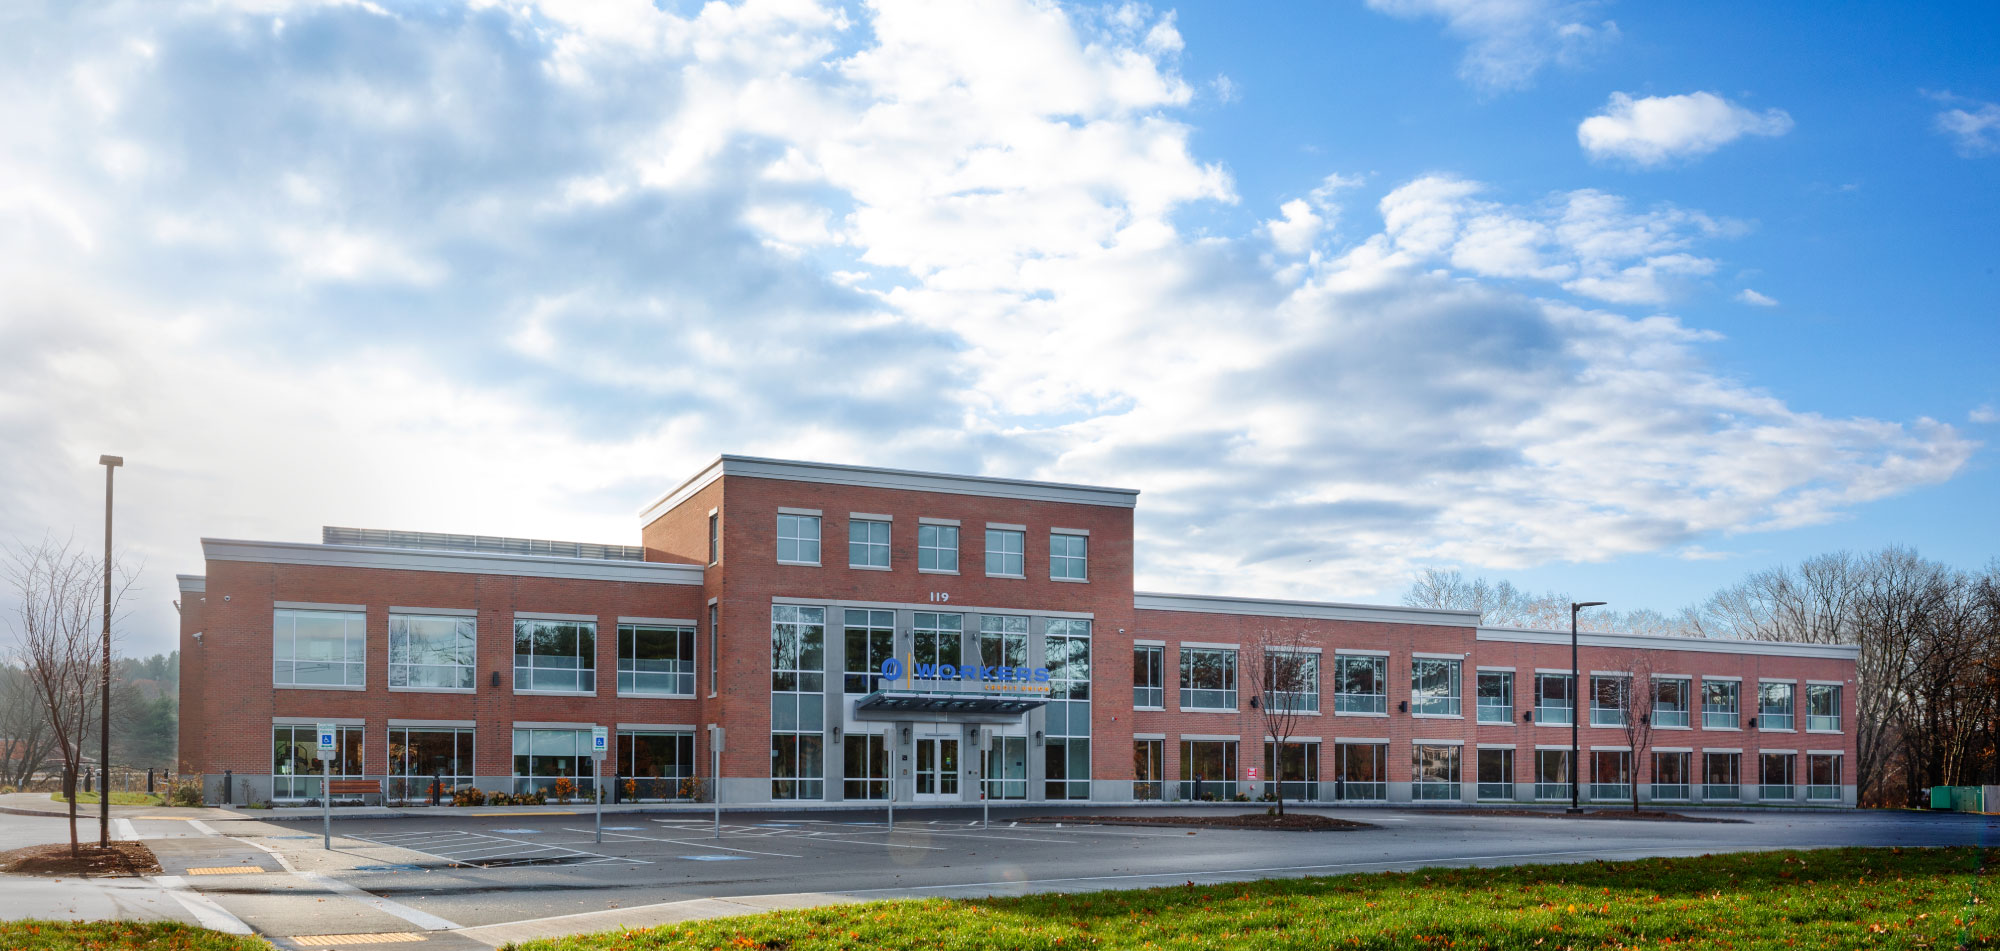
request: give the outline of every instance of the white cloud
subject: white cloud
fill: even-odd
[[[1744,288],[1737,294],[1735,299],[1743,303],[1760,307],[1776,307],[1779,303],[1776,299],[1749,288]]]
[[[1975,157],[2000,153],[2000,103],[1963,100],[1945,94],[1942,98],[1963,103],[1965,107],[1947,109],[1938,113],[1934,120],[1937,130],[1952,138],[1959,153],[1967,157]]]
[[[1445,20],[1447,32],[1469,44],[1458,73],[1467,81],[1490,92],[1528,86],[1547,63],[1571,64],[1618,40],[1619,31],[1615,21],[1586,22],[1585,14],[1596,8],[1595,3],[1560,0],[1366,0],[1372,9],[1403,18],[1435,17]]]
[[[1989,403],[1977,407],[1969,413],[1969,421],[1974,423],[1987,424],[2000,422],[2000,409],[1996,409],[1994,405]]]
[[[1745,135],[1775,137],[1790,132],[1794,122],[1785,111],[1774,108],[1758,113],[1708,92],[1636,99],[1622,92],[1614,92],[1602,113],[1584,119],[1577,129],[1578,141],[1592,158],[1628,160],[1642,166],[1656,166],[1675,159],[1703,156]]]
[[[634,505],[721,450],[1138,486],[1141,583],[1159,587],[1352,599],[1398,588],[1414,565],[1454,561],[1506,568],[1681,550],[1710,535],[1810,524],[1961,471],[1972,444],[1942,423],[1823,417],[1707,368],[1701,350],[1715,335],[1649,310],[1716,268],[1707,244],[1741,229],[1698,212],[1585,189],[1507,201],[1477,181],[1441,174],[1380,185],[1374,216],[1339,209],[1361,180],[1329,175],[1254,234],[1186,233],[1175,213],[1238,200],[1219,162],[1194,150],[1174,22],[1137,6],[1083,14],[1025,0],[943,11],[915,0],[881,0],[859,21],[805,0],[758,0],[678,15],[646,4],[484,8],[397,19],[349,6],[289,6],[282,32],[250,12],[121,8],[30,27],[36,42],[0,59],[0,199],[30,211],[0,221],[0,536],[95,525],[91,460],[122,451],[120,536],[148,561],[148,611],[135,638],[165,646],[171,573],[197,568],[201,534],[310,539],[324,522],[628,541]],[[118,56],[141,34],[155,51],[140,66],[44,94],[44,72]],[[114,141],[146,156],[138,173],[89,160]],[[1307,253],[1272,261],[1266,239]],[[1647,306],[1635,317],[1591,302]]]

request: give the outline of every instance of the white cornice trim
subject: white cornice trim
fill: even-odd
[[[558,578],[564,579],[700,586],[703,582],[703,567],[676,563],[615,561],[532,555],[322,545],[318,544],[202,538],[202,546],[207,560],[376,569]]]
[[[1774,641],[1684,637],[1598,632],[1586,632],[1578,635],[1578,644],[1586,647],[1683,651],[1707,653],[1744,654],[1849,660],[1858,660],[1859,647],[1855,645],[1806,644]],[[1476,639],[1480,641],[1569,645],[1570,632],[1488,627],[1478,627]]]
[[[732,476],[815,483],[1130,508],[1135,507],[1139,490],[1109,487],[1024,480],[731,455],[724,454],[693,477],[640,510],[640,524],[648,524],[723,476]]]
[[[184,593],[205,593],[205,575],[198,575],[181,574],[176,576],[179,590]]]
[[[1139,610],[1172,611],[1195,613],[1245,615],[1465,627],[1476,627],[1480,618],[1477,612],[1444,610],[1408,607],[1146,592],[1136,592],[1135,608]]]

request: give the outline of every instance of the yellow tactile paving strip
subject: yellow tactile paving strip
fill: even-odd
[[[199,867],[186,869],[184,875],[211,875],[264,873],[270,871],[257,866],[224,866],[222,867]]]
[[[337,947],[343,945],[386,944],[416,942],[425,941],[424,937],[415,933],[397,932],[395,933],[378,933],[335,935],[304,935],[290,936],[284,939],[298,946],[326,947]]]

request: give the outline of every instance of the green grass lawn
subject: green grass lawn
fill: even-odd
[[[162,951],[271,951],[271,945],[259,938],[234,936],[173,922],[68,922],[30,919],[0,922],[0,947],[13,951],[115,951],[119,949],[158,949]]]
[[[160,795],[134,792],[123,792],[113,791],[111,801],[112,805],[163,805],[163,799]],[[100,803],[99,794],[95,792],[79,792],[77,800],[79,805],[95,805]],[[66,803],[67,801],[59,791],[49,795],[53,801]]]
[[[520,946],[521,951],[636,951],[640,949],[927,949],[1071,951],[1078,948],[1225,949],[1585,949],[2000,948],[1993,914],[2000,849],[1853,849],[1751,853],[1694,858],[1364,875],[966,901],[929,900],[841,906],[534,942]]]

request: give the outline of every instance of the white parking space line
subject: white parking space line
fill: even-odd
[[[188,820],[190,828],[209,836],[221,836],[218,832],[202,820],[195,819]]]
[[[114,837],[118,840],[125,841],[138,841],[140,837],[132,821],[125,818],[120,818],[111,820]]]
[[[491,868],[556,860],[581,865],[612,864],[653,864],[646,860],[600,854],[553,843],[534,842],[484,833],[458,832],[446,837],[419,838],[415,834],[391,833],[401,839],[392,839],[387,836],[349,836],[364,842],[423,854],[450,863]]]
[[[298,876],[351,899],[402,919],[429,931],[456,930],[462,926],[454,922],[373,894],[355,886],[319,873],[307,872],[297,872]]]
[[[621,838],[657,842],[670,843],[682,846],[776,857],[804,858],[800,855],[733,848],[694,840],[643,836],[627,833],[607,833],[605,834]],[[566,831],[584,832],[589,830],[571,829]]]
[[[182,876],[172,875],[149,876],[148,880],[160,886],[193,915],[201,926],[216,931],[240,935],[249,935],[253,931],[248,925],[206,896],[190,888]]]

